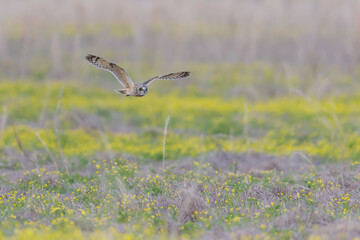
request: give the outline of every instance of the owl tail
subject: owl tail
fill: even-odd
[[[126,95],[126,89],[121,89],[117,90],[113,90],[116,92],[121,94]]]

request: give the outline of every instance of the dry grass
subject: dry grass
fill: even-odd
[[[201,195],[202,191],[201,187],[198,185],[193,186],[189,185],[191,186],[184,186],[180,191],[179,195],[180,201],[178,205],[180,222],[183,224],[187,223],[189,221],[197,221],[197,214],[204,210],[205,208],[204,200]]]
[[[290,166],[283,171],[269,170],[260,172],[256,175],[247,173],[241,170],[234,172],[230,164],[221,169],[217,168],[215,164],[196,162],[192,165],[192,170],[182,171],[183,166],[169,167],[164,171],[162,166],[144,165],[139,168],[133,163],[120,165],[112,161],[106,161],[104,167],[95,167],[89,172],[79,173],[84,177],[76,177],[75,183],[69,183],[68,176],[42,170],[38,177],[17,172],[15,176],[9,171],[1,171],[8,175],[8,180],[2,182],[0,196],[6,196],[3,200],[15,203],[12,197],[15,191],[30,202],[15,210],[10,211],[19,219],[24,218],[26,223],[34,221],[46,225],[58,215],[49,210],[45,216],[42,212],[51,204],[62,203],[67,219],[83,231],[94,231],[99,228],[98,221],[102,221],[106,225],[112,225],[119,219],[129,226],[138,223],[154,227],[158,233],[165,231],[170,236],[178,236],[186,233],[198,238],[215,239],[219,237],[226,239],[267,236],[274,239],[281,238],[299,239],[317,237],[339,239],[348,239],[359,235],[358,226],[360,192],[358,186],[360,167],[339,164],[326,167],[322,165],[294,169]],[[41,184],[39,189],[20,189],[19,187],[39,180]],[[131,179],[124,173],[118,175],[118,171],[122,172],[130,167],[138,170]],[[92,200],[87,197],[91,188],[98,189]],[[247,164],[243,158],[236,158],[238,165]],[[50,187],[56,189],[52,194],[41,189]],[[37,201],[35,196],[43,196],[48,196],[43,200]],[[250,171],[259,171],[258,166],[253,166]],[[92,182],[85,183],[82,179],[89,179],[91,175]],[[88,193],[81,193],[78,189],[88,189]],[[70,212],[84,212],[84,214],[70,214]],[[121,227],[117,231],[122,232],[128,231]],[[273,162],[278,162],[276,158],[268,158]],[[293,161],[284,157],[285,161]],[[100,202],[99,209],[95,207]],[[112,171],[106,170],[108,166]],[[218,161],[224,160],[218,157]]]

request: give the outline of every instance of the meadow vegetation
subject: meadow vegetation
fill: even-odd
[[[261,239],[360,239],[360,114],[359,53],[357,47],[360,40],[358,15],[360,4],[355,0],[346,0],[339,4],[333,0],[272,1],[226,0],[221,3],[207,0],[191,1],[107,1],[98,2],[81,0],[61,3],[37,0],[30,4],[14,1],[0,11],[0,239]],[[142,98],[123,97],[112,90],[120,87],[111,74],[92,67],[83,58],[88,53],[98,54],[126,68],[135,82],[140,82],[157,74],[181,70],[191,71],[191,77],[177,81],[157,81],[150,85],[148,94]],[[54,7],[57,11],[46,19],[38,12],[50,12]],[[166,139],[164,143],[164,126],[169,116]]]
[[[0,197],[2,237],[17,239],[32,237],[53,238],[127,238],[131,239],[150,238],[206,238],[220,236],[227,238],[327,238],[330,228],[340,239],[358,235],[359,216],[358,193],[360,142],[358,128],[360,99],[358,94],[329,94],[320,99],[308,95],[279,93],[277,97],[263,95],[260,99],[229,94],[225,97],[202,94],[185,85],[178,85],[179,90],[164,94],[161,85],[156,83],[145,98],[123,98],[109,89],[57,81],[52,82],[13,80],[0,83],[0,97],[3,104],[1,119],[1,188]],[[163,168],[163,129],[167,115],[170,116],[165,148],[166,158]],[[231,92],[226,84],[220,90]]]

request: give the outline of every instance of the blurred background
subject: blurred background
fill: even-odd
[[[293,88],[318,96],[343,90],[354,91],[354,85],[349,88],[335,79],[337,75],[348,75],[347,81],[354,79],[360,74],[359,66],[360,54],[360,2],[356,0],[309,0],[226,0],[220,2],[212,0],[186,0],[180,1],[170,0],[98,1],[90,0],[62,1],[36,0],[30,1],[19,0],[8,2],[3,1],[0,11],[0,79],[34,79],[40,81],[45,79],[75,81],[85,81],[89,84],[99,85],[99,78],[111,77],[92,68],[83,58],[88,53],[103,56],[127,68],[133,79],[147,79],[154,75],[172,71],[189,70],[193,72],[192,85],[196,86],[200,94],[203,88],[205,93],[216,93],[225,96],[247,95],[251,98],[287,94]],[[116,83],[110,80],[100,82],[113,87]],[[217,85],[219,78],[223,82]]]

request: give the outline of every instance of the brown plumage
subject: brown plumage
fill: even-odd
[[[131,79],[125,69],[100,57],[89,54],[86,56],[86,60],[87,60],[95,66],[102,69],[106,70],[110,72],[114,75],[121,85],[125,86],[125,89],[115,90],[117,92],[123,94],[127,96],[133,96],[140,97],[144,96],[147,92],[148,86],[151,82],[158,79],[163,80],[174,80],[179,78],[183,78],[189,76],[190,72],[183,72],[171,73],[163,75],[156,76],[140,84],[135,84]]]

